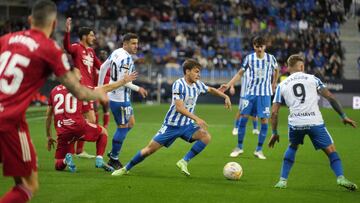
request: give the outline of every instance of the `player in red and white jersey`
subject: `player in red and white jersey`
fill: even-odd
[[[104,163],[103,156],[107,142],[107,133],[106,129],[99,125],[88,122],[84,116],[91,108],[92,103],[81,101],[77,99],[68,91],[66,87],[62,85],[58,85],[51,91],[49,99],[49,105],[47,110],[46,129],[48,141],[48,150],[50,151],[55,141],[51,135],[51,121],[54,116],[54,124],[57,134],[57,144],[55,156],[55,170],[63,170],[68,165],[70,172],[76,172],[76,167],[72,160],[73,146],[74,142],[79,140],[92,142],[96,142],[96,159],[95,166],[98,168],[103,168],[108,171],[113,171],[113,168]],[[131,75],[130,75],[117,83],[100,87],[106,92],[113,90],[135,79],[136,77],[136,73]],[[73,70],[80,81],[81,75],[78,69]]]
[[[30,138],[28,126],[25,119],[25,112],[30,103],[33,94],[42,86],[49,75],[54,72],[60,82],[64,84],[74,96],[84,100],[99,100],[106,101],[107,97],[102,89],[91,90],[80,85],[73,72],[70,72],[70,66],[66,56],[55,42],[49,38],[55,27],[57,22],[56,17],[58,11],[54,2],[47,0],[40,0],[34,4],[29,21],[31,25],[29,30],[12,33],[5,35],[0,38],[0,141],[0,162],[2,162],[3,172],[4,176],[14,176],[15,186],[0,198],[0,202],[4,203],[9,202],[27,202],[38,189],[37,161],[35,150]]]

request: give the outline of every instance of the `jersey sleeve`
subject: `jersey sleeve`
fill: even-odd
[[[275,91],[275,95],[273,101],[273,103],[281,103],[281,87],[282,86],[278,85]]]
[[[248,67],[249,59],[249,55],[247,55],[244,59],[241,65],[241,70],[242,68],[245,72]]]
[[[46,49],[46,53],[43,53],[43,56],[45,56],[45,59],[50,67],[57,77],[59,77],[63,75],[68,71],[70,70],[70,65],[67,57],[65,53],[63,53],[59,46],[55,43],[57,42],[52,41],[50,46]]]
[[[198,81],[199,89],[200,89],[200,93],[204,94],[208,92],[208,86],[203,83],[202,81]]]
[[[65,32],[63,42],[64,49],[70,54],[72,55],[73,54],[76,52],[76,46],[74,43],[73,46],[70,42],[70,32]]]
[[[181,82],[178,81],[174,83],[172,87],[172,98],[175,100],[183,100],[184,98],[184,87],[181,83]]]
[[[325,83],[324,85],[323,83],[320,79],[314,76],[315,81],[317,90],[319,90],[326,87]]]
[[[271,57],[271,67],[273,70],[278,69],[278,64],[276,59],[272,54]]]

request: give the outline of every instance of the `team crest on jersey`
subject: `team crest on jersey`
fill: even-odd
[[[187,99],[186,99],[185,103],[185,107],[190,108],[191,108],[194,103],[195,98],[191,97]]]

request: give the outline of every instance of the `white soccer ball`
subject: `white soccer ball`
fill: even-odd
[[[233,180],[239,180],[243,174],[243,170],[241,166],[241,165],[236,162],[229,162],[224,166],[223,173],[226,179]]]

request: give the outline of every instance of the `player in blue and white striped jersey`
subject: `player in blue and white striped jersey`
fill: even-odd
[[[291,168],[295,160],[296,152],[300,144],[303,144],[305,135],[309,135],[315,149],[322,149],[329,158],[330,166],[337,178],[337,184],[350,190],[357,190],[357,185],[347,180],[344,176],[341,160],[337,153],[331,136],[325,126],[318,104],[318,93],[329,101],[334,110],[340,115],[344,124],[349,124],[356,128],[356,123],[345,115],[341,106],[334,96],[319,79],[312,75],[304,73],[304,58],[299,55],[291,55],[288,60],[288,69],[290,73],[289,77],[280,83],[276,90],[273,105],[271,118],[273,134],[269,142],[269,147],[274,147],[275,143],[279,141],[279,136],[277,131],[278,119],[278,114],[281,104],[282,97],[290,111],[288,118],[289,130],[288,136],[290,143],[285,153],[279,182],[274,186],[277,188],[287,188],[287,179]]]
[[[147,146],[139,151],[126,166],[121,169],[114,171],[111,175],[118,176],[126,174],[133,167],[155,152],[163,146],[168,147],[178,138],[180,138],[190,143],[195,141],[195,143],[185,156],[180,160],[176,164],[185,175],[189,176],[190,174],[187,168],[188,162],[205,148],[210,141],[211,137],[208,131],[206,122],[194,114],[195,107],[199,94],[209,93],[224,98],[226,108],[231,108],[231,103],[229,97],[215,88],[209,87],[199,80],[200,76],[200,70],[201,66],[196,60],[188,59],[182,64],[184,75],[184,77],[177,80],[173,83],[172,90],[172,103],[166,115],[162,126],[158,132],[153,138]]]
[[[109,99],[110,100],[109,105],[118,126],[112,140],[112,150],[108,155],[110,159],[108,163],[110,165],[117,170],[122,167],[118,157],[124,140],[127,134],[135,124],[135,120],[131,103],[131,90],[138,92],[143,97],[147,97],[147,91],[143,88],[129,82],[126,85],[108,93]],[[101,66],[99,74],[98,86],[103,85],[105,76],[109,68],[110,70],[110,84],[123,79],[124,75],[127,75],[135,71],[134,62],[131,55],[137,53],[138,45],[138,36],[133,33],[127,33],[123,38],[123,44],[122,48],[116,49]]]
[[[242,153],[243,153],[243,141],[246,129],[246,125],[249,115],[256,114],[261,120],[261,124],[260,133],[258,137],[258,144],[254,153],[254,155],[260,159],[266,159],[262,151],[262,146],[265,140],[268,128],[268,119],[270,115],[271,95],[275,88],[278,77],[278,71],[279,73],[277,62],[274,56],[265,52],[266,46],[266,40],[262,37],[258,36],[253,39],[253,47],[255,52],[246,56],[241,66],[241,68],[238,72],[227,84],[223,84],[220,88],[221,91],[225,91],[243,76],[243,75],[247,70],[249,75],[246,90],[246,95],[243,101],[243,108],[241,112],[243,116],[241,117],[238,132],[238,143],[236,148],[231,152],[230,157],[236,157]]]

